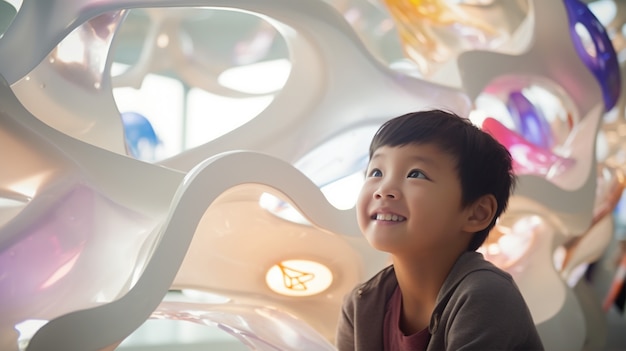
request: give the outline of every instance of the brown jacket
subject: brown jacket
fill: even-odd
[[[497,350],[543,350],[543,346],[528,308],[518,288],[510,275],[484,259],[479,252],[465,252],[456,262],[445,281],[439,293],[429,327],[431,337],[427,350],[476,350],[480,351]],[[358,286],[345,298],[338,324],[336,343],[339,351],[357,350],[362,351],[383,351],[383,322],[386,306],[397,284],[393,266],[389,266],[365,283]]]

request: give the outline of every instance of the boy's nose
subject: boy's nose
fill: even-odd
[[[389,188],[385,188],[381,187],[374,192],[374,198],[379,199],[385,198],[390,199],[395,199],[399,196],[398,192],[394,190]]]

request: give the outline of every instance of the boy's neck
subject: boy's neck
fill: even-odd
[[[442,285],[454,264],[463,253],[463,251],[449,251],[447,252],[437,252],[432,254],[409,255],[403,256],[393,255],[391,256],[398,282],[402,291],[410,292],[412,296],[417,298],[422,296],[434,294],[437,295]]]
[[[403,332],[406,334],[411,334],[420,330],[428,326],[440,290],[449,272],[461,253],[451,253],[448,255],[409,257],[411,258],[392,256],[395,272],[402,295],[402,310]]]

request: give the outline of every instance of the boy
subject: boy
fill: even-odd
[[[484,241],[500,215],[506,208],[509,196],[515,184],[511,156],[505,148],[489,135],[456,114],[440,110],[430,110],[403,115],[387,121],[378,131],[371,142],[365,181],[357,201],[357,220],[362,233],[373,248],[390,253],[393,264],[380,272],[367,282],[355,288],[345,299],[338,326],[336,343],[339,351],[350,350],[544,350],[526,303],[510,275],[491,264],[475,251]]]

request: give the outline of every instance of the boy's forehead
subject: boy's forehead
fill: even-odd
[[[417,162],[439,168],[446,163],[451,162],[452,167],[456,169],[459,166],[457,157],[439,144],[432,142],[427,143],[412,143],[394,146],[390,145],[383,145],[374,151],[368,163],[377,162],[389,159],[389,157],[401,162]]]
[[[446,153],[444,149],[438,143],[432,142],[422,142],[418,143],[410,143],[398,145],[382,145],[373,151],[371,158],[380,157],[380,155],[397,152],[409,156],[412,154],[419,155],[435,153]]]
[[[401,159],[417,161],[429,163],[434,163],[435,160],[452,156],[447,153],[438,145],[434,143],[409,143],[411,144],[398,145],[396,146],[384,145],[375,150],[370,160],[371,161],[382,158],[386,156],[393,155],[394,157],[400,157]]]

